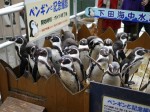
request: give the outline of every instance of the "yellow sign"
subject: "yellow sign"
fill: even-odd
[[[60,29],[60,28],[69,24],[70,18],[69,20],[70,14],[70,0],[25,0],[25,5],[27,17],[27,21],[28,29],[29,40],[31,41],[43,36],[49,34],[55,30]]]
[[[118,99],[110,97],[104,96],[103,97],[102,112],[150,112],[150,107],[148,106],[143,105],[131,102]]]

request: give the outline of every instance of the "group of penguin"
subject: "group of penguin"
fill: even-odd
[[[100,83],[107,84],[120,87],[130,87],[128,86],[134,82],[129,81],[129,76],[137,71],[143,59],[145,54],[150,52],[150,50],[145,49],[141,47],[138,47],[132,50],[132,51],[127,57],[125,54],[127,43],[130,37],[129,34],[123,32],[116,35],[116,39],[114,42],[109,38],[103,40],[102,38],[95,36],[90,36],[86,38],[76,41],[73,33],[69,31],[63,31],[63,34],[52,34],[44,38],[52,43],[52,47],[43,47],[39,48],[35,43],[29,42],[25,38],[21,36],[17,36],[11,39],[11,41],[15,41],[16,45],[16,50],[20,60],[20,73],[21,75],[25,74],[29,72],[31,73],[34,80],[36,82],[39,76],[43,76],[47,79],[54,74],[58,75],[60,79],[67,88],[73,93],[79,92],[84,88],[85,84],[89,84],[91,80]]]

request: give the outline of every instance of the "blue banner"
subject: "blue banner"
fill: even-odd
[[[85,12],[86,16],[91,17],[103,18],[117,20],[129,21],[136,22],[150,23],[150,12],[135,11],[123,10],[114,9],[102,8],[91,7],[87,7],[85,10]]]

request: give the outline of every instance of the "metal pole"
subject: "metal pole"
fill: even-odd
[[[98,5],[98,0],[95,0],[95,7],[99,6]],[[94,22],[97,24],[98,19],[96,18],[94,18]]]
[[[77,25],[77,0],[73,0],[73,13],[75,16],[74,20],[76,27]]]

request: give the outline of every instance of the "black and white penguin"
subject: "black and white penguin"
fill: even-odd
[[[38,48],[39,47],[35,44],[31,42],[28,42],[26,46],[26,51],[28,54],[28,58],[30,71],[32,75],[34,82],[36,82],[38,75],[38,66],[37,65],[38,55],[34,54],[37,52]]]
[[[6,21],[6,26],[9,27],[11,26],[11,22],[12,20],[13,24],[16,24],[15,18],[15,14],[13,12],[12,14],[6,15],[3,16],[5,23]],[[12,4],[12,0],[4,0],[4,6],[5,8],[11,6]]]
[[[87,41],[88,40],[84,38],[80,40],[79,43],[78,50],[79,48],[79,55],[80,59],[83,64],[85,71],[86,71],[89,66],[90,62],[90,59],[86,56],[89,56],[89,49]]]
[[[89,16],[94,17],[95,14],[93,9],[92,8],[88,8],[88,12],[89,10],[88,14]]]
[[[127,45],[127,43],[130,37],[130,34],[129,33],[121,32],[122,33],[118,33],[116,36],[117,39],[122,41],[122,42],[124,49],[123,49],[125,53]]]
[[[97,82],[101,82],[102,80],[103,75],[106,70],[107,70],[109,61],[109,49],[108,48],[103,46],[100,50],[99,56],[97,60],[96,59],[96,63],[94,62],[91,63],[86,72],[88,79],[89,80]]]
[[[108,38],[104,40],[104,46],[108,48],[110,53],[109,56],[109,63],[112,63],[113,61],[113,56],[114,54],[112,44],[113,46],[113,41],[109,38]]]
[[[124,50],[124,45],[121,40],[116,40],[113,44],[113,48],[114,54],[113,59],[114,57],[114,61],[121,62],[121,60],[125,59],[126,57]]]
[[[57,73],[58,74],[59,74],[60,66],[60,65],[59,61],[64,54],[63,54],[61,46],[61,40],[59,36],[58,36],[53,35],[46,38],[50,38],[49,39],[52,44],[52,50],[51,48],[52,54],[52,61]]]
[[[66,87],[73,93],[79,92],[82,88],[81,84],[78,78],[74,68],[73,59],[69,56],[64,56],[61,58],[61,62],[60,75],[59,73],[60,77],[60,78]]]
[[[30,33],[30,37],[35,37],[38,33],[39,29],[38,28],[38,24],[33,20],[32,19],[29,23]]]
[[[121,77],[120,70],[120,66],[118,62],[111,62],[113,63],[109,64],[108,68],[104,74],[103,76],[102,83],[105,84],[116,86],[120,87],[121,85]]]
[[[47,48],[40,48],[35,52],[38,52],[34,54],[39,56],[38,57],[37,63],[38,65],[37,64],[39,75],[42,76],[43,76],[47,79],[51,76],[56,73],[56,71],[53,65],[52,61],[52,57],[51,48],[45,47]]]
[[[62,46],[62,50],[63,50],[67,47],[71,46],[75,46],[78,47],[78,44],[76,40],[75,41],[75,37],[73,33],[69,31],[63,31],[62,35],[61,36]]]
[[[101,48],[104,44],[103,40],[100,38],[96,36],[89,36],[87,39],[90,50],[90,56],[95,60],[98,58],[99,52]]]
[[[140,62],[141,63],[142,59],[143,61],[144,56],[147,52],[147,50],[141,47],[135,47],[137,48],[133,49],[133,51],[120,63],[122,76],[124,80],[125,84],[128,84],[129,79],[129,75],[130,71],[132,71],[136,72],[138,68],[140,65],[140,64],[136,64]]]
[[[71,46],[73,47],[67,48],[65,50],[68,56],[69,55],[71,57],[72,57],[75,70],[77,74],[79,80],[81,83],[84,79],[85,81],[85,76],[84,67],[79,57],[79,51],[77,47]]]
[[[15,41],[16,44],[15,47],[18,58],[19,56],[20,63],[19,68],[20,66],[20,73],[21,77],[27,70],[28,72],[27,64],[28,66],[28,55],[25,49],[26,49],[27,41],[27,39],[21,36],[17,36],[13,38],[9,41]]]

